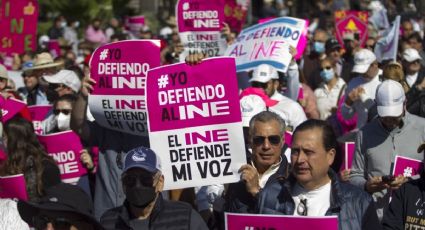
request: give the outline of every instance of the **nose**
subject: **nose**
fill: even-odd
[[[296,158],[296,161],[294,161],[298,164],[301,164],[305,162],[306,160],[306,154],[302,151],[304,150],[300,150]]]
[[[268,138],[265,138],[263,145],[262,143],[262,148],[266,150],[271,148],[271,145]]]

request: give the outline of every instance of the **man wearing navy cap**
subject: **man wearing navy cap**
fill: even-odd
[[[205,223],[199,214],[191,208],[189,204],[181,202],[164,200],[161,195],[164,185],[164,177],[161,172],[161,163],[159,157],[151,149],[143,147],[138,147],[128,152],[125,158],[122,176],[122,184],[126,199],[123,205],[105,212],[101,218],[101,223],[105,229],[208,229]]]

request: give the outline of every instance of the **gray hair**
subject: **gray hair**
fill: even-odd
[[[269,111],[264,111],[262,112],[261,112],[252,117],[249,123],[249,135],[252,136],[253,136],[255,129],[254,131],[254,126],[255,122],[260,122],[264,123],[269,122],[274,120],[280,124],[280,135],[284,135],[286,128],[285,121],[277,114],[273,112]]]

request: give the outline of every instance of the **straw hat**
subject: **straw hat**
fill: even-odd
[[[37,55],[34,61],[33,66],[31,69],[32,70],[49,68],[62,66],[61,65],[63,64],[60,62],[54,62],[53,58],[49,53],[45,52],[44,52]]]

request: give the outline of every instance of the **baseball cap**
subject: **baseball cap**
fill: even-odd
[[[243,90],[240,95],[240,98],[244,97],[248,95],[256,95],[258,96],[264,101],[266,106],[269,107],[276,105],[279,102],[268,97],[264,90],[260,88],[250,87]]]
[[[103,229],[99,222],[93,217],[93,205],[90,198],[80,187],[73,185],[64,183],[60,183],[45,190],[45,196],[42,197],[38,203],[20,200],[17,205],[21,218],[31,226],[35,226],[35,217],[45,214],[50,217],[52,215],[59,218],[64,217],[69,217],[71,213],[79,221],[84,220],[84,222],[89,223],[96,229]]]
[[[341,46],[338,41],[334,38],[331,38],[327,40],[325,45],[325,49],[327,50],[338,49],[336,48],[340,49],[341,47]]]
[[[380,117],[398,117],[403,113],[403,109],[405,100],[405,94],[403,88],[401,84],[393,80],[384,80],[377,88],[375,100],[377,105],[377,112]]]
[[[265,64],[261,64],[255,69],[254,69],[252,77],[249,81],[251,82],[253,81],[262,83],[266,83],[271,80],[274,79],[279,79],[278,73],[277,72],[275,68],[269,65]]]
[[[362,49],[355,53],[354,58],[354,66],[352,72],[359,73],[361,74],[366,73],[371,63],[372,64],[376,59],[376,58],[375,54],[371,51],[367,49]]]
[[[43,77],[48,83],[57,84],[63,84],[71,88],[74,92],[79,92],[81,86],[81,82],[77,75],[74,71],[68,70],[62,70],[57,73],[53,75],[47,76],[43,76]]]
[[[252,95],[247,95],[241,98],[240,100],[240,104],[242,116],[242,126],[245,127],[249,127],[249,123],[252,117],[261,112],[267,110],[266,105],[266,104],[260,96],[251,94]]]
[[[0,64],[0,78],[8,79],[9,77],[8,78],[8,73],[6,67],[4,65]]]
[[[413,48],[407,48],[403,53],[403,60],[404,60],[408,62],[412,62],[416,60],[420,60],[422,59],[419,54],[417,50]]]
[[[133,168],[141,168],[146,170],[152,173],[156,173],[158,171],[162,171],[161,168],[161,163],[160,159],[154,151],[149,148],[143,147],[140,147],[133,149],[128,152],[125,158],[123,172],[125,172],[130,169]]]

